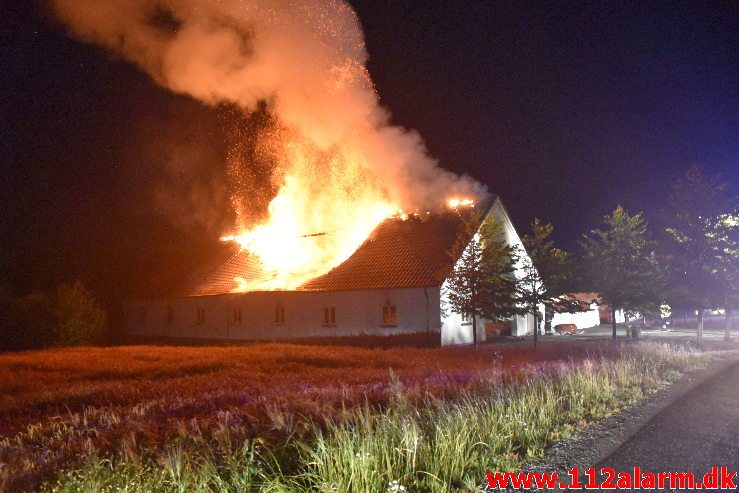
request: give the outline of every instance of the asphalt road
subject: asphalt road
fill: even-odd
[[[647,328],[641,330],[641,338],[647,340],[670,340],[674,342],[695,342],[697,338],[697,327],[680,327],[674,326],[667,329],[659,329]],[[608,338],[612,336],[612,327],[608,324],[601,324],[601,325],[581,330],[576,336],[564,336],[570,338],[582,338],[603,337]],[[723,327],[717,327],[713,326],[704,328],[703,339],[705,343],[719,342],[724,343],[725,332]],[[618,324],[617,331],[617,337],[626,337],[627,330],[625,324]],[[732,333],[735,345],[738,338],[738,334],[735,327]]]
[[[692,472],[701,476],[713,466],[727,466],[734,471],[739,470],[739,362],[695,388],[653,417],[643,428],[600,463],[597,467],[610,467],[618,471],[631,471],[635,465],[643,471],[679,471]]]

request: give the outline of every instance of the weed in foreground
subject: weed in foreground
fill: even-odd
[[[591,421],[619,411],[702,360],[697,354],[656,344],[627,347],[616,360],[597,356],[568,362],[550,362],[523,368],[514,378],[478,381],[477,385],[448,399],[426,394],[417,399],[397,384],[389,403],[381,408],[365,403],[312,426],[311,433],[300,437],[294,436],[275,448],[266,448],[258,440],[224,441],[214,449],[208,442],[186,441],[168,446],[163,453],[151,452],[126,460],[90,459],[83,468],[63,474],[55,483],[45,485],[45,491],[68,492],[96,491],[209,492],[225,491],[254,492],[424,492],[477,491],[486,470],[512,470],[528,459],[542,456],[545,447]]]

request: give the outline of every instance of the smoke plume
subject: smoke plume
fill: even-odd
[[[460,177],[444,170],[430,157],[418,132],[391,125],[388,111],[381,105],[366,67],[367,55],[360,23],[353,9],[341,0],[105,0],[51,0],[54,14],[79,40],[103,46],[137,65],[163,87],[212,105],[224,103],[236,106],[248,114],[265,107],[273,122],[259,145],[277,164],[271,178],[277,194],[268,207],[272,231],[288,230],[303,234],[346,230],[356,223],[375,221],[347,234],[352,240],[323,260],[335,263],[359,236],[361,241],[388,211],[434,208],[451,195],[476,196],[484,192],[482,185],[467,177]],[[240,221],[236,229],[252,229],[249,190],[244,190],[245,177],[235,176],[232,202]],[[228,163],[230,171],[244,168]]]

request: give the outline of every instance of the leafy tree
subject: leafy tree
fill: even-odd
[[[72,284],[61,284],[57,290],[56,305],[55,310],[58,321],[58,343],[62,345],[86,345],[98,341],[107,325],[107,314],[100,306],[92,294],[84,286],[79,280]]]
[[[697,309],[699,313],[697,333],[698,342],[702,341],[703,323],[704,309],[724,307],[728,315],[726,338],[730,338],[731,320],[731,309],[736,306],[739,262],[739,204],[736,196],[732,196],[727,185],[716,178],[707,176],[697,166],[688,170],[685,176],[674,184],[667,204],[667,250],[670,279],[669,299],[673,303]]]
[[[619,205],[611,215],[605,216],[603,221],[604,229],[595,229],[580,242],[584,252],[583,260],[586,276],[600,296],[613,309],[613,337],[616,338],[616,310],[623,309],[626,313],[653,311],[660,305],[663,273],[648,239],[647,225],[640,212],[632,216]]]
[[[538,307],[543,305],[550,309],[556,304],[558,308],[574,312],[582,310],[579,302],[561,296],[566,292],[572,281],[571,264],[567,252],[556,247],[551,239],[553,228],[552,224],[544,224],[536,217],[531,226],[531,234],[523,237],[522,241],[526,251],[519,253],[519,266],[520,272],[517,284],[517,300],[525,313],[531,313],[534,318],[534,344],[536,345],[539,329],[539,311]]]
[[[481,224],[479,215],[464,216],[465,227],[450,255],[456,262],[445,288],[447,303],[453,312],[472,316],[473,341],[477,346],[477,317],[491,320],[507,319],[520,312],[516,306],[516,282],[514,274],[516,259],[515,250],[501,239],[501,226],[487,217]]]

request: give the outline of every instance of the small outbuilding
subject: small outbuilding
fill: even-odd
[[[562,296],[563,302],[561,309],[556,302],[553,305],[553,314],[551,320],[551,326],[555,327],[559,325],[574,324],[579,329],[591,328],[597,326],[601,323],[600,318],[600,312],[601,302],[597,293],[571,293]],[[572,301],[579,305],[580,310],[575,312],[567,311],[572,309]]]

